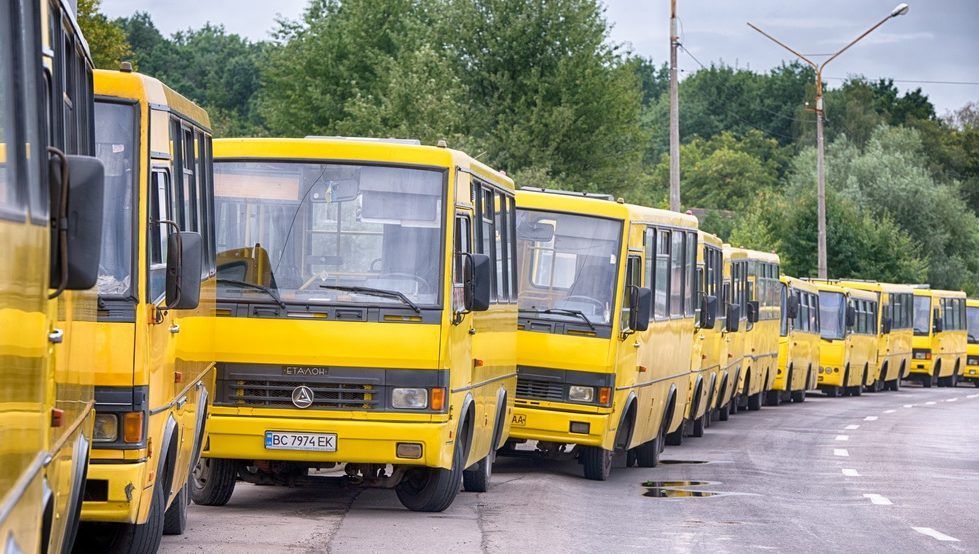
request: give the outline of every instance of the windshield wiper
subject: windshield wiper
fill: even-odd
[[[560,308],[537,309],[533,308],[519,308],[518,312],[527,312],[562,315],[569,315],[580,319],[585,322],[588,327],[593,331],[597,331],[597,329],[585,314],[581,310]]]
[[[233,279],[226,279],[221,278],[217,279],[217,284],[224,284],[235,285],[252,289],[264,292],[269,296],[283,309],[287,309],[286,304],[281,299],[279,295],[272,289],[263,285],[252,283],[245,281]]]
[[[398,299],[408,306],[419,315],[421,312],[420,308],[404,294],[400,291],[358,286],[328,285],[322,284],[318,286],[323,289],[334,290],[356,293],[373,296]]]

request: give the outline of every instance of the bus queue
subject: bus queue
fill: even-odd
[[[9,552],[71,551],[73,545],[108,552],[156,552],[163,534],[183,534],[189,502],[218,507],[231,501],[237,482],[292,486],[330,469],[352,484],[390,489],[409,511],[442,512],[461,491],[486,492],[496,457],[530,449],[540,458],[575,457],[585,479],[608,480],[617,452],[631,466],[656,467],[665,446],[678,446],[739,412],[805,401],[808,391],[841,397],[896,390],[909,380],[927,387],[979,382],[979,303],[960,292],[870,281],[793,278],[782,274],[778,254],[741,248],[704,231],[695,216],[632,204],[607,195],[531,188],[455,149],[408,140],[327,137],[213,139],[207,112],[159,81],[124,66],[118,71],[95,70],[68,1],[14,0],[0,4],[0,21],[20,21],[0,30],[0,244],[0,456],[0,538]]]

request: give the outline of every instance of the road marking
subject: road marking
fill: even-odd
[[[958,398],[950,398],[945,400],[947,402],[954,402],[958,400]]]
[[[928,405],[934,405],[937,403],[934,401],[929,401],[924,404]]]
[[[837,435],[835,438],[836,441],[847,441],[849,440],[849,436],[847,435]]]
[[[845,468],[841,470],[844,476],[851,477],[856,477],[860,476],[856,469]]]
[[[835,456],[846,457],[850,456],[847,450],[848,449],[834,449],[833,452]]]
[[[847,425],[845,428],[845,430],[854,430],[859,429],[860,426],[855,424],[850,424],[852,425]]]
[[[937,540],[945,542],[959,542],[959,539],[950,536],[937,531],[931,528],[925,527],[912,527],[912,529],[920,533],[931,537]]]
[[[979,397],[979,394],[970,394],[972,395],[968,395],[965,397],[970,399]]]
[[[888,414],[896,412],[896,410],[892,409],[888,409],[890,410],[886,410],[882,413],[887,414]]]
[[[913,404],[906,404],[902,406],[905,408],[911,408],[915,405]]]
[[[875,421],[879,418],[876,416],[868,416],[864,418],[864,421]]]
[[[875,505],[892,505],[891,501],[885,497],[881,495],[871,493],[873,494],[864,494],[863,497],[868,498]]]

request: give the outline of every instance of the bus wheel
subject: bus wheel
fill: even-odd
[[[660,455],[663,450],[664,436],[661,430],[660,434],[655,438],[642,444],[635,448],[638,466],[644,468],[650,468],[657,467],[659,463]]]
[[[421,512],[442,512],[451,505],[459,491],[463,475],[462,466],[465,462],[463,449],[460,442],[456,440],[456,446],[453,451],[453,460],[451,469],[420,467],[409,469],[402,480],[395,488],[396,495],[403,506],[412,511]]]
[[[493,451],[491,453],[472,466],[471,468],[463,471],[463,487],[466,492],[487,492],[489,488],[493,462],[495,457]]]
[[[765,404],[769,406],[779,406],[782,400],[781,391],[774,390],[770,390],[765,393]]]
[[[140,554],[145,553],[149,554],[157,552],[162,538],[166,507],[166,501],[162,480],[158,480],[154,487],[149,514],[145,524],[123,524],[119,526],[107,552],[122,554]]]
[[[731,411],[732,400],[729,400],[729,402],[718,409],[718,420],[723,422],[728,421]]]
[[[627,450],[626,455],[626,467],[630,468],[635,466],[637,462],[638,455],[637,448],[632,448]]]
[[[792,391],[790,394],[790,398],[793,403],[801,403],[805,401],[806,395],[806,390],[799,390],[797,391]]]
[[[682,445],[683,437],[684,432],[686,427],[686,419],[681,424],[676,431],[672,432],[666,434],[665,439],[665,445],[670,446],[678,446]]]
[[[748,410],[753,411],[757,411],[761,409],[762,405],[762,399],[763,391],[755,394],[748,396],[747,404]]]
[[[189,487],[189,483],[185,483],[172,502],[170,507],[166,510],[164,518],[163,531],[163,535],[182,535],[186,529],[187,521],[187,508],[190,501],[188,491]]]
[[[694,420],[692,426],[692,437],[699,438],[704,436],[705,429],[708,425],[707,422],[709,419],[710,410],[704,412],[701,416]]]
[[[613,455],[613,451],[594,446],[587,446],[582,448],[580,456],[580,460],[583,466],[584,475],[588,480],[604,481],[608,479],[611,471]],[[640,445],[640,449],[646,445]]]
[[[937,378],[933,376],[926,375],[922,377],[921,381],[923,388],[930,388],[936,384]]]
[[[233,494],[238,474],[238,462],[231,459],[201,458],[195,468],[191,480],[191,496],[195,504],[209,506],[222,506],[227,504]]]

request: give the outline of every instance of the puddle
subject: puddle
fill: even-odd
[[[669,488],[688,487],[721,484],[717,482],[705,481],[676,480],[674,481],[644,481],[641,486],[655,488]]]
[[[667,465],[680,464],[706,464],[710,462],[703,460],[664,460],[660,459],[658,463]]]
[[[647,489],[642,496],[654,498],[683,498],[702,497],[725,496],[732,495],[738,493],[695,490],[689,490],[689,487],[693,487],[709,485],[719,485],[719,482],[707,481],[675,480],[677,481],[646,481],[641,484]]]
[[[704,497],[719,496],[727,494],[708,491],[693,491],[676,489],[650,488],[642,495],[646,497],[663,498],[696,497]]]

